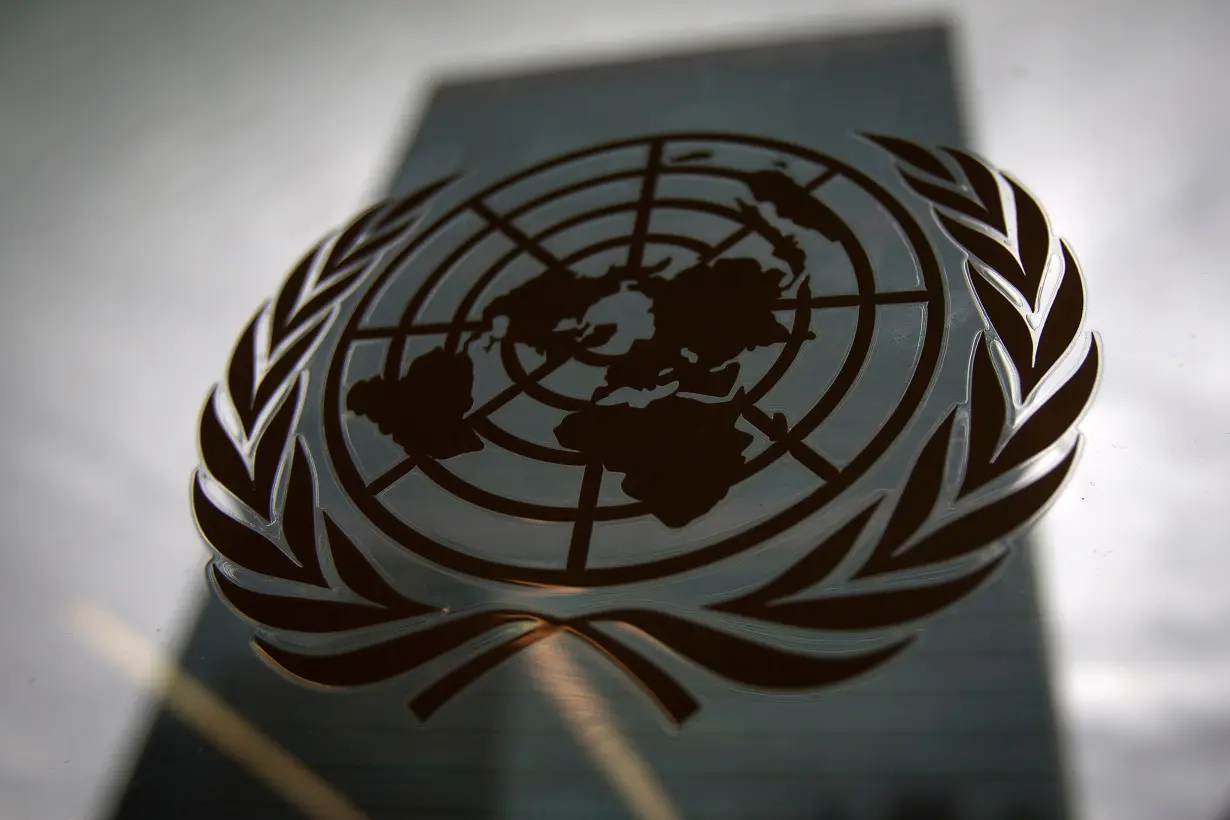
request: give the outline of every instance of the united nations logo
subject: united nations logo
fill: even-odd
[[[455,175],[370,210],[310,251],[248,325],[202,415],[193,507],[200,530],[216,554],[209,573],[218,594],[256,627],[255,647],[273,666],[304,682],[335,687],[377,683],[456,655],[410,702],[424,720],[498,664],[540,640],[570,633],[607,656],[679,724],[700,702],[661,662],[686,660],[738,685],[784,690],[820,689],[875,669],[907,647],[920,621],[959,600],[989,579],[1008,552],[1003,539],[1030,522],[1054,498],[1080,450],[1074,427],[1094,392],[1099,368],[1098,339],[1083,331],[1084,289],[1076,260],[1025,188],[970,153],[868,135],[890,171],[885,181],[820,151],[744,135],[671,134],[601,145],[541,163],[471,194]],[[944,356],[969,356],[949,339],[956,287],[982,314],[961,396],[945,398],[935,390]],[[801,651],[774,633],[870,636],[857,651]],[[966,262],[954,271],[936,242],[951,242]],[[910,429],[919,441],[902,459]]]

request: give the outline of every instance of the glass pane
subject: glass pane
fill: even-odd
[[[1215,276],[1224,175],[1206,137],[1222,128],[1223,10],[972,5],[937,23],[910,16],[678,2],[561,9],[542,3],[362,8],[338,15],[300,4],[182,9],[54,3],[0,10],[5,199],[0,210],[8,384],[3,404],[10,532],[2,567],[9,673],[0,679],[0,813],[7,817],[180,817],[1095,818],[1212,818],[1227,805],[1220,490],[1225,489],[1223,281]]]

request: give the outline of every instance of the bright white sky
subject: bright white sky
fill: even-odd
[[[430,76],[443,69],[608,56],[856,21],[860,27],[938,7],[933,4],[682,0],[322,3],[301,0],[169,4],[146,0],[30,2],[0,5],[0,340],[6,355],[0,361],[0,515],[6,523],[0,562],[0,815],[20,818],[85,817],[125,765],[115,751],[143,726],[139,694],[89,655],[65,627],[69,606],[84,599],[117,612],[151,638],[172,647],[200,584],[204,553],[186,512],[188,466],[195,462],[194,424],[202,399],[237,331],[302,250],[377,194],[396,161]],[[1089,444],[1071,485],[1041,527],[1045,589],[1079,794],[1090,820],[1210,820],[1230,799],[1230,548],[1225,507],[1230,487],[1230,332],[1224,311],[1230,307],[1230,94],[1229,4],[1209,2],[1028,2],[947,5],[958,21],[961,71],[977,148],[1031,187],[1081,258],[1090,287],[1090,323],[1105,339],[1105,381],[1084,429]]]

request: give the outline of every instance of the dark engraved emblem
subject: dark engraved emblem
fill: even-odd
[[[215,557],[209,572],[218,594],[256,625],[255,647],[274,666],[307,683],[345,687],[386,681],[457,651],[455,663],[422,686],[409,705],[424,720],[490,669],[540,640],[566,632],[606,654],[677,724],[698,709],[698,699],[658,661],[665,655],[686,659],[733,683],[766,689],[809,690],[846,680],[883,664],[914,640],[909,626],[961,599],[989,578],[1007,554],[1003,539],[1034,519],[1055,496],[1079,452],[1076,424],[1093,394],[1099,370],[1099,341],[1083,330],[1084,288],[1076,260],[1024,188],[971,153],[867,135],[885,161],[883,180],[825,153],[760,137],[676,133],[603,145],[544,162],[477,192],[458,195],[456,176],[376,207],[310,251],[248,325],[202,415],[192,508]],[[976,304],[981,319],[960,396],[933,392],[950,347],[951,293],[958,287]],[[869,636],[856,650],[803,651],[773,640],[768,628]],[[877,350],[895,344],[910,351],[902,366],[877,365]],[[887,461],[898,464],[887,490],[864,479]],[[965,267],[946,271],[939,242],[952,242]],[[912,424],[920,438],[896,463]],[[674,583],[671,607],[653,604]],[[464,604],[450,592],[469,584]]]

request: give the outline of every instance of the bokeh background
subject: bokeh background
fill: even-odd
[[[150,696],[100,657],[73,627],[81,606],[105,608],[174,655],[198,609],[205,552],[190,524],[186,499],[203,387],[215,381],[235,334],[306,246],[383,191],[436,77],[585,62],[802,35],[869,31],[913,21],[948,20],[954,27],[962,92],[975,147],[1030,186],[1081,258],[1090,287],[1090,325],[1104,335],[1107,357],[1102,390],[1083,428],[1089,445],[1066,493],[1036,531],[1044,605],[1079,816],[1100,820],[1215,820],[1230,807],[1230,524],[1224,511],[1230,483],[1230,282],[1229,75],[1230,4],[1215,2],[1026,2],[966,3],[636,1],[607,2],[192,2],[32,0],[0,4],[0,659],[0,817],[91,818],[105,807],[125,775],[155,707]]]

